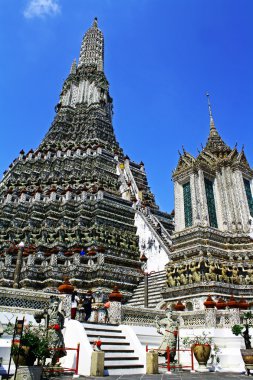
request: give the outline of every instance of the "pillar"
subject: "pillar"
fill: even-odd
[[[146,353],[146,374],[158,374],[158,352],[156,351],[152,351],[152,350]]]
[[[92,354],[91,359],[91,363],[90,376],[101,377],[105,376],[104,375],[104,352],[102,351],[93,351]]]

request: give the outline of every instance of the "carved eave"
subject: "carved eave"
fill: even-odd
[[[249,179],[252,179],[253,177],[253,171],[250,166],[244,152],[244,150],[243,150],[237,155],[236,159],[233,164],[233,170],[238,169],[249,176]]]
[[[195,159],[190,153],[186,152],[184,152],[182,156],[181,154],[176,168],[173,172],[173,178],[174,180],[177,176],[187,172],[190,170],[192,170],[194,165]]]

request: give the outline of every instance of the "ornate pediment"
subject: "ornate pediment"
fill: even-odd
[[[182,156],[180,153],[180,157],[176,168],[173,173],[173,176],[180,174],[185,171],[189,169],[194,166],[195,159],[191,154],[185,151],[184,152]]]
[[[245,167],[248,170],[252,170],[245,155],[244,150],[243,148],[242,150],[237,156],[236,160],[236,164],[238,164]]]

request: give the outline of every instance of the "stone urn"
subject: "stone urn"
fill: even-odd
[[[42,376],[43,367],[41,366],[37,366],[33,365],[35,366],[19,366],[17,369],[15,380],[41,380]],[[11,377],[14,378],[14,377],[15,376]]]
[[[31,352],[30,351],[30,347],[26,346],[21,346],[19,354],[17,353],[19,345],[15,343],[14,346],[15,349],[13,354],[12,355],[13,360],[16,366],[33,366],[36,359],[35,355]]]
[[[192,349],[194,356],[196,359],[199,365],[198,371],[199,371],[203,372],[208,371],[206,367],[208,359],[209,359],[211,351],[211,346],[208,344],[194,344],[192,347]]]
[[[250,371],[251,370],[253,370],[253,349],[240,349],[241,353],[245,366],[248,375],[249,377]]]

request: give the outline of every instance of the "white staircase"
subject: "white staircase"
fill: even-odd
[[[90,343],[92,345],[99,337],[102,342],[101,350],[105,352],[104,375],[140,374],[144,374],[144,364],[142,363],[131,339],[128,339],[122,327],[108,324],[82,323]]]
[[[153,273],[151,273],[148,277],[148,307],[152,309],[156,307],[158,303],[162,301],[163,299],[161,295],[162,288],[166,287],[166,272],[165,270]],[[132,298],[128,301],[127,305],[135,307],[144,307],[144,299],[145,287],[144,278],[139,284],[135,290],[134,290]]]

